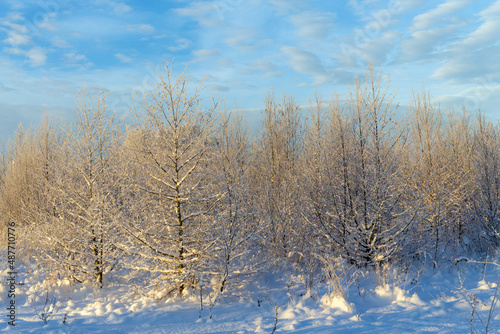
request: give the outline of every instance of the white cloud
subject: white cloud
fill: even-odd
[[[190,3],[187,7],[175,9],[175,12],[183,16],[187,16],[197,21],[200,25],[210,27],[220,25],[221,21],[221,17],[223,13],[223,9],[221,7],[219,2],[206,2],[196,1]]]
[[[257,30],[250,28],[236,28],[231,30],[232,36],[224,40],[227,45],[233,48],[238,49],[238,51],[246,53],[249,52],[254,52],[264,47],[268,47],[272,44],[272,40],[263,38],[261,34]]]
[[[483,22],[478,28],[471,33],[464,39],[456,45],[457,51],[465,51],[494,43],[499,40],[500,22],[500,1],[496,1],[478,14]]]
[[[21,49],[16,47],[11,47],[13,48],[5,48],[4,47],[3,52],[15,55],[22,55],[26,52],[25,51]]]
[[[498,61],[498,54],[500,54],[500,45],[493,45],[477,50],[472,50],[466,53],[464,52],[456,55],[452,58],[447,60],[444,65],[437,69],[431,78],[446,80],[452,83],[462,84],[465,82],[477,82],[484,81],[487,76],[489,81],[500,81],[500,64]]]
[[[304,1],[298,0],[271,0],[270,3],[275,6],[275,8],[278,12],[278,14],[283,15],[288,15],[292,12],[294,12],[301,11],[306,3]]]
[[[305,73],[315,75],[326,72],[322,65],[320,58],[316,55],[312,53],[302,50],[296,47],[283,46],[281,49],[284,53],[290,57],[289,62],[293,69],[301,73]]]
[[[250,71],[260,70],[271,71],[276,70],[277,66],[272,62],[270,58],[261,58],[249,63]]]
[[[8,35],[9,37],[3,40],[3,42],[8,44],[15,45],[27,45],[32,43],[32,39],[29,36],[21,34],[14,32],[9,32]]]
[[[353,41],[355,43],[344,43],[340,44],[340,52],[334,55],[334,58],[338,59],[346,66],[356,66],[359,60],[379,66],[385,63],[398,44],[398,40],[401,35],[401,32],[389,30],[375,37],[370,37],[361,30],[356,30],[353,37],[349,42]]]
[[[444,64],[437,69],[433,74],[433,78],[446,80],[450,82],[459,84],[465,82],[476,82],[482,80],[485,76],[492,75],[494,80],[500,81],[500,65],[497,58],[500,53],[499,37],[498,32],[500,29],[500,1],[498,0],[477,14],[480,19],[481,24],[477,28],[460,40],[451,46]]]
[[[277,78],[281,77],[284,73],[284,71],[271,71],[273,72],[268,72],[264,73],[263,77],[268,78]]]
[[[58,37],[55,37],[51,39],[51,44],[56,47],[61,48],[71,48],[72,46],[66,41]]]
[[[14,31],[18,33],[25,34],[27,34],[31,31],[25,25],[14,23],[9,22],[5,22],[4,25],[8,26]]]
[[[193,55],[200,58],[205,58],[217,56],[219,53],[218,51],[211,49],[199,49],[201,50],[196,50],[192,52]]]
[[[118,15],[122,15],[132,11],[132,8],[128,5],[122,2],[113,1],[107,0],[93,0],[93,1],[96,6],[101,8],[101,10],[109,9],[113,10],[114,13]]]
[[[57,15],[56,13],[47,13],[45,14],[44,15],[44,20],[40,22],[38,22],[37,27],[40,29],[51,31],[57,31],[57,27],[53,23]]]
[[[6,92],[13,91],[16,90],[12,88],[4,85],[1,81],[0,83],[0,92],[3,92],[1,93]]]
[[[419,60],[445,47],[455,35],[458,29],[458,25],[449,25],[443,27],[415,32],[408,38],[401,42],[401,60],[406,61]]]
[[[132,60],[133,59],[125,55],[120,53],[116,53],[115,56],[117,58],[122,62],[125,63],[130,63]]]
[[[64,54],[64,58],[69,62],[75,62],[88,61],[87,57],[84,55],[72,52],[73,53],[70,53]]]
[[[469,111],[475,112],[478,110],[496,110],[500,102],[500,85],[490,83],[486,81],[485,82],[477,84],[454,94],[441,95],[438,100],[443,104],[450,105],[459,108],[466,107]]]
[[[188,62],[186,62],[186,65],[197,63],[205,60],[209,60],[211,58],[215,59],[218,55],[219,57],[219,53],[217,50],[209,49],[198,49],[200,50],[195,50],[191,52],[191,54],[196,57],[192,60]]]
[[[17,0],[6,0],[6,2],[10,5],[11,9],[16,10],[22,9],[25,8],[26,4],[21,1]]]
[[[413,20],[413,25],[409,29],[411,31],[422,30],[430,28],[453,16],[454,13],[463,8],[467,5],[471,3],[471,0],[448,0],[435,8],[425,13],[417,15]]]
[[[10,28],[10,29],[6,28],[7,32],[7,38],[2,41],[13,46],[29,45],[33,43],[32,38],[28,34],[30,31],[26,26],[19,24],[9,22],[11,21],[7,21],[2,24]]]
[[[457,44],[457,47],[463,50],[469,50],[472,48],[476,48],[493,43],[499,40],[500,22],[500,17],[495,20],[489,20],[485,22],[476,30],[467,36],[464,40]]]
[[[177,45],[168,47],[168,50],[175,52],[180,51],[186,49],[190,46],[192,42],[191,41],[187,39],[182,38],[175,40],[176,44]]]
[[[85,55],[73,52],[69,53],[65,53],[63,57],[65,58],[65,63],[64,65],[70,66],[82,69],[87,69],[91,67],[93,65]]]
[[[40,66],[45,64],[47,58],[46,53],[48,52],[44,49],[40,47],[36,46],[26,52],[26,56],[28,57],[30,63],[34,66]]]
[[[117,2],[110,2],[110,4],[116,14],[121,15],[129,12],[133,9],[131,7],[123,3]]]
[[[280,50],[289,57],[289,63],[296,72],[306,74],[312,76],[314,79],[313,85],[320,85],[335,81],[346,81],[344,80],[351,75],[347,72],[339,69],[331,70],[325,68],[321,60],[317,55],[307,51],[302,50],[296,47],[283,46]],[[269,77],[274,74],[281,74],[278,72],[268,72]]]
[[[480,16],[485,17],[493,17],[491,18],[497,17],[500,13],[500,0],[498,0],[496,1],[487,7],[487,8],[480,12]]]
[[[23,21],[24,19],[24,18],[21,13],[17,12],[9,12],[6,18],[7,21]]]
[[[125,26],[125,29],[130,32],[134,32],[146,34],[150,34],[154,32],[156,30],[155,29],[152,25],[148,24],[131,24]]]
[[[361,4],[359,0],[349,0],[347,3],[348,6],[351,7],[353,14],[360,16],[364,16],[365,14],[365,9],[363,4]]]
[[[305,38],[322,40],[328,37],[328,36],[332,30],[335,14],[329,13],[322,13],[309,11],[307,12],[302,12],[298,14],[291,16],[291,21],[297,29],[297,35]]]

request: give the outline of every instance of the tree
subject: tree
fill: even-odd
[[[408,169],[414,172],[410,178],[417,197],[421,199],[423,219],[416,230],[412,242],[415,247],[409,251],[414,254],[423,252],[432,256],[435,265],[447,248],[461,243],[466,233],[467,211],[472,161],[471,125],[467,115],[457,115],[453,110],[444,115],[432,102],[432,97],[423,87],[420,92],[412,92],[410,104],[410,113],[412,117],[411,128],[411,143],[409,147],[412,158]]]
[[[75,110],[73,123],[66,129],[64,141],[54,174],[48,183],[56,194],[55,212],[46,216],[46,222],[43,226],[44,238],[46,244],[43,250],[46,259],[52,261],[58,270],[80,282],[87,280],[95,282],[98,287],[102,288],[104,275],[111,270],[116,262],[115,248],[109,241],[109,232],[116,213],[114,191],[117,180],[114,167],[116,148],[119,138],[119,129],[113,113],[108,109],[106,92],[101,90],[97,97],[84,91],[79,93]]]
[[[490,247],[497,248],[500,244],[500,152],[500,142],[498,126],[487,120],[484,114],[478,114],[477,125],[474,134],[474,172],[473,170],[475,188],[471,197],[472,205],[472,219],[475,224],[473,226],[476,231],[474,241],[474,245],[477,250],[483,250]]]
[[[334,243],[336,237],[327,234],[332,232],[332,219],[328,214],[331,207],[331,192],[335,184],[330,183],[328,172],[329,168],[327,141],[327,118],[325,114],[325,103],[320,95],[316,94],[310,104],[309,117],[305,130],[303,151],[299,158],[300,184],[299,182],[300,204],[300,218],[297,218],[298,223],[294,224],[294,264],[302,272],[307,289],[313,288],[315,275],[320,263],[325,259],[331,260],[332,256],[337,250]]]
[[[200,94],[201,85],[192,89],[185,73],[175,77],[172,73],[172,67],[167,63],[158,74],[158,84],[153,87],[148,87],[135,98],[133,112],[137,120],[136,129],[128,132],[127,148],[132,160],[129,171],[137,191],[143,194],[135,196],[141,203],[133,221],[123,220],[122,227],[129,237],[129,242],[121,245],[121,249],[126,249],[136,260],[133,265],[134,269],[150,271],[154,274],[163,274],[165,283],[181,294],[189,281],[195,279],[197,266],[206,254],[210,245],[205,242],[208,226],[206,216],[213,204],[215,197],[210,194],[207,179],[207,166],[212,148],[211,138],[213,130],[214,114],[218,104],[215,100],[207,109],[202,106]]]
[[[263,119],[263,128],[253,154],[257,157],[253,171],[255,182],[251,190],[254,195],[255,204],[259,211],[262,226],[264,226],[268,234],[266,238],[274,259],[279,262],[285,258],[291,250],[292,244],[292,225],[296,216],[297,182],[297,163],[301,150],[303,131],[301,123],[300,109],[293,97],[284,95],[281,103],[277,102],[273,93],[267,93],[264,100],[265,105]]]
[[[258,271],[263,263],[260,249],[262,230],[258,225],[258,219],[251,203],[249,188],[252,181],[250,177],[250,168],[252,163],[250,138],[247,125],[243,122],[242,113],[238,111],[230,113],[225,109],[220,113],[218,130],[215,139],[215,149],[211,163],[210,175],[212,176],[213,192],[219,196],[212,214],[211,239],[214,245],[213,249],[207,260],[207,272],[216,272],[218,285],[214,287],[216,294],[223,292],[229,282],[236,278],[252,274]]]
[[[392,260],[401,249],[403,244],[416,222],[419,205],[415,203],[408,205],[413,199],[410,189],[404,178],[405,153],[407,140],[405,133],[405,124],[397,124],[395,112],[397,107],[394,103],[394,93],[389,93],[389,85],[382,86],[382,72],[376,73],[372,66],[362,81],[357,81],[346,102],[347,118],[334,108],[333,125],[338,131],[337,138],[341,141],[336,143],[341,153],[336,160],[332,160],[334,168],[332,174],[339,170],[341,178],[335,196],[331,201],[330,216],[336,218],[336,223],[327,225],[334,227],[328,229],[327,235],[332,236],[334,241],[344,249],[344,254],[357,265],[368,266],[377,266]]]
[[[15,140],[11,142],[9,149],[3,156],[3,168],[1,187],[1,202],[2,218],[5,219],[4,223],[15,222],[18,229],[19,242],[25,250],[24,254],[30,258],[36,258],[40,253],[39,234],[41,225],[45,222],[47,216],[54,213],[54,203],[55,197],[49,186],[51,180],[53,179],[60,141],[60,134],[56,126],[46,115],[38,129],[24,129],[21,125],[16,134]]]

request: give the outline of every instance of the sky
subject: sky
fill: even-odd
[[[500,12],[500,1],[449,0],[445,1],[403,0],[383,1],[373,0],[324,1],[279,0],[144,1],[136,0],[1,0],[0,8],[0,141],[11,139],[20,122],[25,127],[38,124],[44,112],[56,119],[70,120],[78,92],[85,87],[87,91],[103,89],[108,91],[109,105],[121,115],[127,113],[129,101],[134,93],[155,82],[155,72],[167,61],[172,62],[174,74],[185,70],[194,84],[204,82],[204,101],[218,95],[230,108],[237,104],[250,118],[258,119],[266,91],[273,89],[277,95],[293,94],[297,102],[305,106],[316,91],[328,100],[335,93],[346,97],[348,86],[372,64],[384,73],[385,79],[397,93],[397,100],[403,106],[407,104],[412,89],[419,90],[424,83],[438,104],[460,109],[464,104],[469,111],[481,110],[493,119],[500,120]]]

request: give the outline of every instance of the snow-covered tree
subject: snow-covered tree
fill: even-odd
[[[20,126],[14,140],[10,143],[8,151],[4,152],[3,159],[3,168],[0,196],[0,208],[3,223],[15,222],[19,232],[19,241],[23,246],[25,255],[29,257],[39,255],[40,227],[50,215],[54,214],[54,206],[55,194],[51,191],[50,184],[54,177],[56,161],[59,153],[60,141],[60,134],[56,126],[46,115],[37,129],[25,129]]]
[[[473,195],[471,196],[472,208],[472,219],[476,237],[475,241],[474,250],[479,250],[490,247],[498,247],[500,243],[500,143],[499,128],[486,118],[484,114],[479,114],[474,135],[474,181],[475,186]]]
[[[222,293],[228,284],[236,278],[243,278],[258,271],[263,265],[261,246],[262,229],[258,224],[256,213],[251,203],[249,188],[252,181],[250,177],[250,168],[252,163],[251,144],[247,124],[243,120],[242,113],[236,110],[230,113],[224,109],[220,114],[218,130],[214,138],[215,142],[215,149],[211,163],[211,169],[210,173],[213,186],[213,193],[218,195],[218,199],[212,215],[212,226],[210,230],[210,237],[214,244],[213,248],[207,259],[207,267],[206,272],[214,272],[218,285],[214,288],[218,292]]]
[[[344,254],[359,265],[370,266],[388,262],[400,252],[404,241],[416,222],[419,204],[414,202],[409,186],[405,181],[404,165],[407,140],[404,122],[397,123],[394,93],[389,92],[389,85],[384,86],[382,82],[382,73],[371,68],[362,80],[357,80],[346,102],[346,114],[334,110],[333,115],[334,124],[338,130],[336,135],[340,142],[334,142],[340,149],[340,154],[332,161],[334,168],[331,173],[340,177],[329,213],[338,222],[331,224],[327,234],[336,237],[334,241],[344,249]]]
[[[297,161],[301,151],[303,132],[303,126],[301,122],[300,108],[292,96],[284,95],[281,102],[276,101],[274,94],[268,92],[265,97],[262,130],[253,153],[256,157],[253,172],[254,182],[251,189],[255,199],[255,205],[259,212],[259,217],[268,234],[266,238],[275,261],[279,261],[288,255],[291,250],[292,232],[292,226],[296,220],[297,209],[296,205],[297,193]]]
[[[411,159],[408,166],[415,194],[422,202],[422,213],[423,219],[413,235],[408,252],[417,254],[430,255],[434,261],[438,261],[440,257],[447,248],[460,244],[465,235],[469,197],[472,162],[471,124],[467,115],[460,115],[454,112],[443,113],[432,101],[430,93],[423,88],[420,92],[413,92],[410,101],[410,127],[411,139],[409,147]]]
[[[115,248],[110,242],[109,232],[116,211],[114,193],[117,180],[113,166],[115,150],[119,136],[117,123],[107,104],[107,93],[101,90],[95,96],[84,91],[79,94],[74,115],[74,120],[66,130],[63,145],[60,150],[54,174],[47,182],[54,195],[54,212],[46,216],[44,222],[41,226],[42,236],[45,246],[42,250],[45,260],[51,261],[55,270],[78,281],[92,280],[98,287],[102,287],[104,274],[110,271],[116,262]]]
[[[217,197],[211,194],[207,176],[209,156],[213,146],[211,142],[214,119],[214,113],[217,108],[217,102],[213,102],[205,108],[202,104],[200,94],[201,86],[193,87],[185,73],[178,76],[173,75],[171,65],[166,64],[158,75],[158,84],[147,88],[138,94],[133,106],[133,112],[137,119],[135,129],[130,130],[127,141],[127,151],[131,162],[129,172],[135,187],[135,205],[134,220],[124,216],[122,227],[128,236],[128,242],[122,242],[120,247],[136,259],[132,263],[133,268],[147,271],[154,274],[162,274],[161,278],[169,290],[181,293],[196,276],[199,263],[206,256],[211,245],[205,241],[209,226],[206,216]]]

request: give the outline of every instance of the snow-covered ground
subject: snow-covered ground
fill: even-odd
[[[8,332],[45,333],[271,333],[275,324],[277,333],[470,333],[472,317],[473,330],[484,334],[495,294],[500,272],[496,265],[462,264],[437,272],[430,268],[419,276],[411,275],[390,279],[390,283],[383,287],[376,287],[373,275],[367,275],[350,285],[348,301],[333,297],[329,294],[326,286],[307,292],[302,284],[281,278],[277,275],[262,276],[258,283],[239,296],[225,296],[213,307],[211,320],[209,306],[206,301],[200,317],[200,302],[198,293],[182,300],[161,299],[157,301],[142,294],[139,287],[131,290],[122,284],[111,284],[97,295],[90,286],[56,282],[40,284],[35,276],[18,275],[18,280],[25,283],[17,287],[16,327],[8,325],[6,319],[8,299],[5,284],[0,288],[0,301],[3,313],[0,330]],[[39,316],[43,311],[47,296],[50,302],[55,297],[56,313],[45,325]],[[490,315],[489,332],[500,333],[500,306]],[[471,317],[472,308],[475,304],[476,313]],[[2,271],[4,283],[7,270]],[[277,309],[277,323],[274,317]]]

